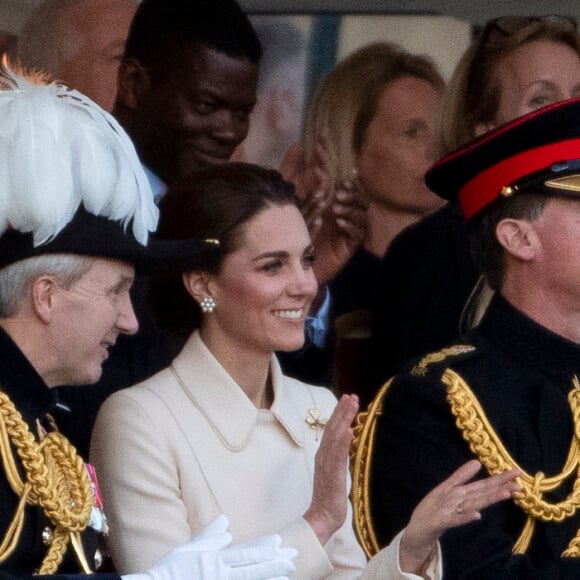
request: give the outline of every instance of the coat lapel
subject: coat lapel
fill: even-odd
[[[250,444],[258,415],[257,409],[209,351],[196,332],[172,364],[169,370],[175,380],[170,388],[160,394],[165,397],[180,430],[183,434],[194,458],[220,510],[228,513],[228,507],[222,501],[231,501],[232,495],[231,489],[232,481],[224,476],[224,463],[230,459],[232,453],[242,452]],[[303,385],[297,385],[297,389],[292,389],[294,381],[283,376],[277,361],[273,356],[272,373],[275,400],[271,411],[289,438],[289,445],[302,446],[309,428],[305,421],[308,411],[304,402]]]

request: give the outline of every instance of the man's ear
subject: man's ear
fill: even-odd
[[[510,218],[505,218],[498,223],[496,227],[496,236],[499,242],[508,253],[517,258],[524,261],[528,261],[534,258],[537,249],[538,237],[532,223],[526,220]]]
[[[53,315],[55,303],[55,291],[57,288],[57,283],[53,276],[47,275],[41,275],[32,282],[31,291],[32,306],[34,313],[43,323],[48,324],[51,320]]]
[[[151,79],[149,73],[137,58],[128,58],[122,60],[119,68],[117,82],[117,100],[126,107],[133,110],[137,108],[145,93],[149,92],[151,85]]]
[[[182,277],[184,285],[188,293],[195,299],[198,304],[205,298],[213,296],[210,289],[210,283],[208,274],[204,272],[191,271],[193,272],[189,272],[183,273]]]

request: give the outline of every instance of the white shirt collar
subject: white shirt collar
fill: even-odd
[[[154,202],[158,204],[167,191],[168,187],[166,183],[156,174],[150,169],[146,165],[142,164],[143,169],[147,177],[153,194]]]

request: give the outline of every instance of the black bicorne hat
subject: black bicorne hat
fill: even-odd
[[[534,191],[554,195],[580,196],[580,99],[571,99],[542,108],[502,126],[469,143],[439,160],[426,174],[426,183],[431,190],[445,199],[458,201],[466,221],[470,219],[498,200],[520,193]]]
[[[135,238],[120,222],[92,214],[80,207],[71,221],[50,242],[35,246],[32,234],[9,229],[0,236],[0,269],[12,263],[36,256],[51,254],[72,254],[115,259],[133,264],[138,272],[154,274],[166,274],[212,267],[219,259],[221,249],[217,240],[163,240],[150,236],[146,245],[137,242]]]

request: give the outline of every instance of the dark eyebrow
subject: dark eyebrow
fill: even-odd
[[[259,255],[253,259],[254,262],[263,259],[269,258],[273,258],[284,259],[289,257],[289,253],[285,251],[275,251],[271,252],[266,252]],[[314,247],[311,242],[303,251],[303,255],[309,253],[313,251]]]
[[[256,104],[257,100],[255,97],[251,102],[235,103],[225,95],[221,89],[216,87],[201,87],[198,92],[192,100],[198,101],[204,99],[212,101],[220,107],[233,107],[247,109],[245,108],[253,109]]]
[[[288,257],[289,253],[285,251],[279,251],[277,252],[266,252],[257,256],[253,259],[254,262],[258,261],[262,259],[270,258],[274,258],[283,259]]]

